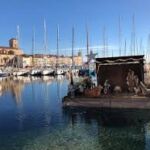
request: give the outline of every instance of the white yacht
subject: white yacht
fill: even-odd
[[[13,74],[15,76],[25,76],[29,74],[29,71],[27,70],[17,70],[19,71],[14,71]]]
[[[43,75],[54,75],[54,70],[50,68],[48,68],[44,69],[41,73]]]
[[[78,74],[79,73],[79,69],[72,69],[72,73],[74,74]]]
[[[31,76],[40,76],[42,72],[40,69],[32,69],[30,73]]]
[[[9,73],[4,71],[0,70],[0,77],[5,77],[9,76]]]
[[[55,72],[55,75],[65,75],[66,72],[62,69],[58,68],[57,68]]]

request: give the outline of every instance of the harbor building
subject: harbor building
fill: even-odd
[[[0,46],[0,65],[1,67],[5,66],[24,67],[41,66],[39,67],[46,66],[51,66],[55,67],[56,65],[56,64],[60,66],[66,66],[64,65],[71,66],[72,64],[72,57],[68,56],[59,56],[53,55],[38,54],[32,55],[26,54],[19,48],[19,44],[17,39],[15,38],[11,38],[9,41],[9,46]],[[80,51],[78,54],[79,55],[74,56],[74,64],[77,66],[82,66],[82,55]],[[19,61],[19,65],[18,63]]]
[[[13,59],[14,56],[20,56],[24,53],[23,52],[19,47],[19,44],[17,39],[13,38],[12,37],[9,41],[9,46],[0,46],[0,66],[4,66],[5,65],[12,59]]]
[[[23,53],[23,51],[19,48],[19,44],[17,39],[13,38],[12,37],[9,41],[9,46],[8,47],[4,46],[0,46],[0,52],[1,56],[2,54],[7,55],[5,54],[10,55],[22,55]]]
[[[28,55],[24,54],[23,56],[22,54],[22,58],[23,66],[26,67],[36,66],[37,67],[46,66],[50,66],[55,67],[56,65],[61,66],[71,66],[72,64],[72,57],[68,56],[59,56],[59,58],[55,55],[45,55],[37,54],[33,56],[32,55]],[[76,56],[74,56],[74,65],[77,66],[82,66],[83,62],[82,60],[82,56],[78,55]]]

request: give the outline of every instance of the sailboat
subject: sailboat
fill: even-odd
[[[88,58],[89,54],[89,34],[87,26],[86,29],[86,44],[87,52],[87,56],[86,54],[87,58],[86,67],[85,68],[81,68],[79,71],[79,76],[89,76],[89,56]]]
[[[29,71],[27,70],[21,69],[17,71],[14,71],[13,74],[15,76],[25,76],[29,75]]]
[[[54,70],[51,68],[47,67],[47,56],[45,59],[46,63],[45,61],[45,68],[42,70],[41,74],[44,75],[54,75]],[[44,19],[44,45],[45,53],[47,50],[47,32],[46,23]]]
[[[34,57],[35,43],[35,33],[33,29],[32,43],[32,66],[34,67]],[[37,68],[33,68],[32,68],[30,72],[30,75],[33,76],[40,76],[41,74],[41,70]]]
[[[19,64],[19,59],[20,61],[19,56],[15,56],[13,59],[13,62],[16,61],[15,64],[16,62],[17,66],[16,64],[17,70],[16,69],[13,73],[14,76],[25,76],[29,74],[29,71],[25,69],[19,68],[20,67]],[[17,34],[18,46],[20,42],[20,30],[18,25],[17,28]]]
[[[54,70],[51,68],[47,68],[45,69],[41,72],[43,76],[44,75],[54,75]]]
[[[16,64],[15,67],[16,65],[15,71],[14,69],[12,74],[15,76],[27,76],[29,74],[29,70],[22,68],[20,68],[20,63],[19,65],[20,57],[21,56],[15,56],[13,59],[13,67],[15,63]]]
[[[62,69],[60,68],[58,68],[59,54],[59,26],[57,26],[57,54],[56,58],[57,56],[56,62],[56,66],[55,75],[65,75],[66,72]]]
[[[32,69],[30,73],[31,76],[40,76],[41,74],[41,70],[39,69]]]
[[[80,70],[75,67],[74,54],[74,46],[75,36],[74,38],[75,34],[74,27],[72,29],[72,71],[71,69],[73,76],[76,75],[74,76],[78,75],[79,71]]]

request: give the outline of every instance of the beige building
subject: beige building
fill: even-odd
[[[9,47],[0,46],[0,54],[2,54],[7,55],[5,54],[10,55],[22,55],[23,53],[23,52],[19,47],[18,40],[14,38],[13,38],[9,40]]]
[[[63,56],[62,56],[58,58],[54,55],[36,55],[33,57],[30,55],[22,55],[23,63],[23,65],[24,67],[29,66],[27,67],[35,66],[40,67],[38,66],[43,66],[48,65],[46,66],[51,66],[55,67],[57,63],[59,66],[63,66],[66,65],[71,66],[72,64],[72,59],[71,57]],[[82,56],[75,56],[74,59],[74,64],[78,66],[81,66],[82,64]]]
[[[47,55],[37,54],[33,56],[31,55],[24,54],[22,50],[19,47],[18,40],[14,38],[13,38],[9,40],[9,47],[0,46],[0,66],[4,66],[9,64],[10,66],[14,61],[16,64],[16,56],[18,61],[19,59],[19,65],[13,64],[15,66],[25,67],[38,66],[43,66],[47,65],[49,66],[53,66],[55,67],[57,63],[60,66],[66,65],[71,66],[72,64],[72,58],[68,56],[59,56],[58,59],[56,55]],[[80,52],[77,56],[74,56],[74,64],[78,66],[81,66],[82,64],[82,56]]]
[[[19,47],[18,40],[14,38],[13,38],[9,40],[9,46],[8,47],[4,46],[0,46],[0,66],[3,66],[7,64],[10,60],[14,58],[14,56],[19,56],[23,54],[23,52]]]

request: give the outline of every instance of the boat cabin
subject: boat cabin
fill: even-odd
[[[111,86],[112,90],[113,90],[116,86],[121,87],[122,93],[124,90],[124,92],[129,90],[129,85],[130,79],[135,78],[139,81],[145,82],[144,81],[144,55],[139,55],[135,56],[128,56],[114,57],[96,58],[96,68],[98,84],[103,86],[107,80]],[[130,85],[134,83],[132,81]]]

